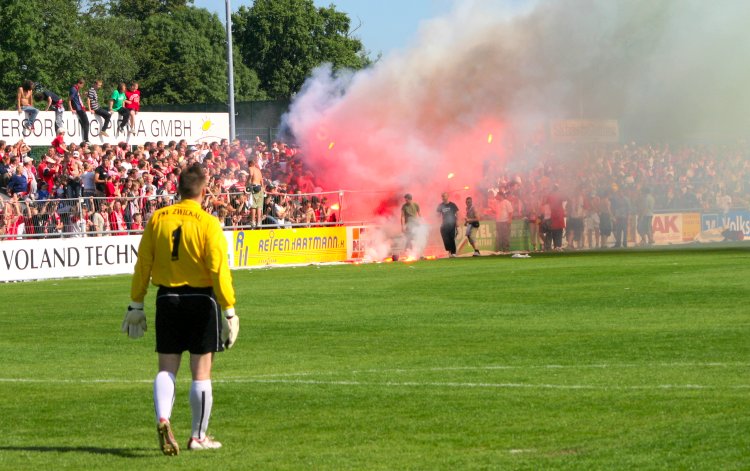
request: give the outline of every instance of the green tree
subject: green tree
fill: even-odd
[[[103,91],[107,96],[118,83],[139,77],[141,53],[141,23],[136,20],[121,17],[105,16],[92,16],[87,14],[82,16],[81,23],[87,34],[86,42],[80,46],[86,58],[84,75],[89,83],[95,79],[103,79]]]
[[[14,107],[16,91],[22,80],[29,79],[59,90],[67,89],[74,80],[84,72],[85,57],[78,45],[85,43],[85,30],[78,25],[78,0],[36,0],[30,1],[0,0],[0,22],[3,26],[3,31],[0,35],[0,63],[4,69],[0,77],[0,87],[4,103],[9,107]]]
[[[141,51],[139,76],[141,87],[150,104],[194,103],[199,102],[226,102],[228,90],[225,31],[217,16],[203,9],[183,8],[167,14],[151,15],[143,24],[144,33],[140,41]],[[236,98],[240,100],[261,99],[266,97],[258,89],[259,81],[252,71],[238,60],[235,64],[235,76]]]
[[[263,90],[272,98],[288,98],[298,91],[313,69],[322,63],[329,62],[337,69],[344,67],[358,69],[368,65],[369,61],[363,52],[362,43],[357,39],[350,37],[348,15],[335,10],[333,5],[327,8],[316,8],[312,0],[256,0],[251,8],[241,7],[233,17],[233,33],[244,63],[257,72]]]
[[[111,15],[135,19],[143,21],[153,15],[173,12],[181,8],[192,5],[193,0],[111,0],[109,3],[109,11]]]

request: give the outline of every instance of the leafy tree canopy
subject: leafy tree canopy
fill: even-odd
[[[71,85],[81,76],[89,83],[102,78],[106,95],[120,82],[134,80],[141,84],[144,105],[222,102],[227,100],[226,32],[217,15],[193,6],[192,0],[0,0],[0,22],[4,27],[0,39],[0,64],[4,65],[0,79],[0,108],[15,109],[16,90],[24,80],[29,79],[65,97]],[[370,63],[360,41],[351,36],[349,17],[332,6],[317,9],[311,0],[256,0],[251,8],[243,7],[234,16],[234,50],[235,98],[240,101],[274,98],[288,98],[298,91],[313,68],[327,61],[335,68],[362,68]]]
[[[234,42],[238,45],[245,64],[257,72],[263,90],[272,98],[287,98],[297,92],[315,67],[326,62],[331,63],[336,70],[343,67],[359,69],[368,65],[369,61],[364,53],[361,41],[350,36],[350,22],[347,15],[336,10],[334,4],[327,8],[316,8],[312,0],[256,0],[251,8],[241,7],[233,17]]]

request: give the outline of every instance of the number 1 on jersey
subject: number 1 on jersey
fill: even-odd
[[[171,260],[176,262],[179,258],[179,248],[181,237],[181,226],[172,232],[172,243]]]

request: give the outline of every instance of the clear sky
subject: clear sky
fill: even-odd
[[[313,0],[318,7],[334,4],[337,10],[348,14],[353,30],[361,21],[361,26],[354,33],[363,43],[365,48],[374,59],[379,52],[385,54],[405,47],[416,33],[421,21],[445,14],[451,10],[452,0]],[[201,8],[205,8],[218,14],[220,19],[224,23],[226,6],[225,0],[194,0],[194,6]],[[252,0],[230,0],[232,11],[236,12],[241,6],[252,6]]]

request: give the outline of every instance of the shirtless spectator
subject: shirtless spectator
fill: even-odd
[[[39,110],[32,105],[34,105],[33,96],[34,83],[30,79],[23,82],[22,86],[18,88],[17,99],[17,110],[19,114],[23,113],[25,114],[25,118],[22,122],[23,129],[33,131],[36,118],[39,112]]]
[[[252,159],[250,163],[248,180],[249,184],[248,188],[250,192],[250,220],[252,228],[256,228],[261,226],[263,215],[263,203],[264,199],[263,178],[261,170],[257,165],[257,159]]]

